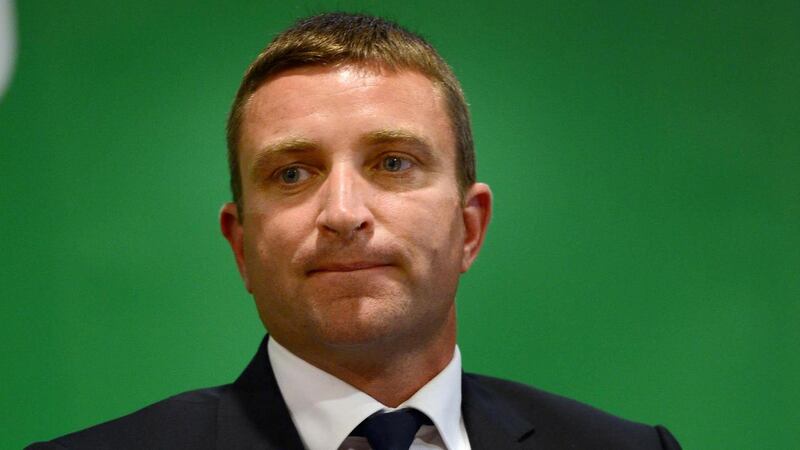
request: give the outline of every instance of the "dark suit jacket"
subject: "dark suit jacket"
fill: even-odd
[[[303,446],[272,372],[264,339],[256,355],[242,374],[233,384],[187,392],[156,403],[124,417],[46,442],[33,444],[27,449],[107,449],[111,450],[140,449],[221,449],[302,450]],[[515,383],[478,375],[464,374],[462,378],[462,412],[471,445],[474,450],[570,449],[637,450],[680,449],[679,445],[666,429],[660,426],[652,427],[624,420],[577,402]]]

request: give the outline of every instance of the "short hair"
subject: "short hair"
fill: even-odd
[[[476,181],[474,147],[468,109],[460,84],[449,66],[433,47],[421,37],[386,19],[366,15],[336,12],[317,15],[299,20],[291,27],[281,33],[259,54],[246,71],[231,108],[227,124],[227,141],[231,191],[241,220],[243,212],[241,179],[238,154],[241,126],[247,102],[257,90],[273,76],[283,71],[304,66],[334,66],[338,64],[351,64],[398,70],[415,70],[428,77],[443,91],[456,145],[456,166],[458,183],[461,194]]]

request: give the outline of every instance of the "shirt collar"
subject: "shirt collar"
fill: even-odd
[[[303,443],[310,450],[336,450],[353,429],[367,417],[378,411],[390,411],[395,409],[382,404],[365,393],[301,359],[270,337],[268,343],[268,354],[276,380]],[[432,421],[448,449],[463,448],[460,426],[461,416],[461,358],[457,345],[450,363],[438,374],[406,401],[397,408],[413,407],[425,413]]]

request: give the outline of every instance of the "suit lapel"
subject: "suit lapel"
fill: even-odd
[[[480,385],[478,381],[466,374],[462,374],[462,414],[472,450],[495,449],[502,450],[506,449],[511,450],[533,449],[534,440],[530,438],[534,431],[532,424],[518,414],[514,409]]]
[[[289,411],[277,385],[267,354],[267,337],[265,337],[252,361],[234,384],[228,386],[221,395],[217,418],[217,448],[234,450],[247,449],[292,450],[304,450],[298,433],[290,417]]]

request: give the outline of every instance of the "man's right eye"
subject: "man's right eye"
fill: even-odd
[[[308,170],[298,166],[292,166],[284,169],[279,172],[279,177],[281,181],[286,184],[297,184],[302,182],[310,178],[311,174]]]

